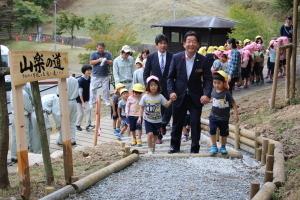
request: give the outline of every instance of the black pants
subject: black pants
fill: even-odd
[[[165,108],[164,106],[161,107],[162,113],[162,124],[161,124],[163,128],[167,128],[166,127],[170,120],[172,115],[172,107],[170,106],[169,108]],[[163,137],[162,133],[160,132],[158,136],[158,139],[162,139]]]
[[[237,77],[233,78],[232,78],[229,83],[229,90],[232,95],[232,91],[234,90],[235,84],[235,83],[239,81],[239,78]]]
[[[173,105],[173,122],[171,136],[171,148],[176,151],[180,151],[181,140],[182,130],[184,124],[187,111],[188,109],[190,113],[191,123],[191,135],[192,139],[191,148],[191,153],[198,153],[200,148],[200,147],[199,143],[201,134],[200,121],[202,111],[202,107],[197,107],[193,102],[190,96],[186,95],[184,98],[182,105],[180,107],[176,107],[176,105]]]

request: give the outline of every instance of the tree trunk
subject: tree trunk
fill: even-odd
[[[48,141],[47,134],[45,126],[45,122],[42,108],[41,99],[38,82],[34,81],[35,82],[31,82],[31,86],[34,104],[36,114],[37,122],[39,130],[41,143],[44,166],[46,177],[47,184],[50,185],[54,182],[54,179],[52,167]]]
[[[9,122],[7,106],[7,102],[5,86],[5,80],[4,75],[5,74],[0,71],[0,188],[2,189],[6,188],[10,186],[10,183],[8,178],[7,159],[8,150],[9,144],[9,130],[8,125],[9,127]],[[1,49],[0,47],[0,68],[2,68]]]

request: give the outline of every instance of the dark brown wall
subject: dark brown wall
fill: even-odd
[[[182,43],[183,37],[186,32],[190,31],[194,31],[198,34],[200,41],[200,45],[203,46],[217,46],[224,45],[224,44],[228,38],[227,39],[227,35],[230,31],[230,29],[214,29],[210,30],[208,29],[186,28],[182,28],[164,27],[163,29],[163,33],[168,37],[169,41],[169,51],[175,53],[183,50]],[[174,32],[179,32],[180,36],[180,42],[172,42],[171,37],[171,33]]]

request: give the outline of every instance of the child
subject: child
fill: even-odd
[[[138,58],[137,58],[135,63],[137,68],[134,72],[133,75],[133,84],[139,83],[144,85],[143,72],[144,74],[144,66],[142,61]]]
[[[226,70],[227,55],[225,54],[221,51],[215,51],[214,53],[215,61],[214,61],[212,66],[211,68],[211,72],[213,73],[219,70]]]
[[[268,51],[269,60],[268,65],[268,70],[270,71],[269,74],[269,79],[268,83],[272,83],[273,78],[274,70],[276,55],[276,51],[274,46],[274,42],[276,41],[272,40],[270,41],[270,45],[267,51]]]
[[[91,111],[89,103],[90,91],[90,84],[91,78],[92,66],[90,65],[83,65],[81,69],[81,71],[83,75],[78,79],[79,91],[79,95],[76,100],[77,102],[77,113],[76,128],[78,131],[82,131],[81,125],[83,118],[84,114],[85,115],[87,124],[86,126],[86,130],[88,131],[93,128],[96,127],[91,125]]]
[[[159,134],[159,131],[161,127],[162,118],[161,111],[161,106],[168,107],[171,105],[171,100],[167,101],[165,97],[161,94],[160,93],[159,79],[155,76],[151,76],[146,79],[147,84],[146,91],[149,93],[144,94],[141,100],[139,105],[141,106],[139,119],[138,120],[139,123],[141,123],[142,118],[144,119],[148,145],[148,152],[149,154],[153,154],[155,150],[155,144]]]
[[[121,128],[119,136],[119,140],[127,129],[129,124],[128,119],[126,116],[125,111],[126,104],[129,94],[128,90],[125,88],[124,88],[120,90],[120,92],[121,98],[118,103],[118,114],[119,120],[118,120],[121,124]]]
[[[142,127],[141,123],[138,123],[138,120],[140,112],[140,107],[139,102],[141,98],[142,94],[145,90],[143,85],[139,83],[133,85],[133,94],[130,96],[128,98],[125,109],[126,117],[128,117],[129,125],[130,129],[130,133],[132,137],[132,143],[131,141],[132,146],[135,146],[137,144],[138,146],[142,146],[141,136],[142,134]],[[136,139],[136,131],[138,135],[138,139]]]
[[[117,119],[119,118],[118,113],[118,103],[120,96],[120,90],[126,87],[125,86],[125,85],[121,83],[118,83],[115,88],[115,92],[113,96],[112,95],[111,106],[111,116],[113,120],[113,124],[114,134],[115,136],[119,137],[120,131],[120,121]]]
[[[230,112],[230,108],[233,107],[235,112],[236,117],[236,121],[238,121],[238,117],[237,106],[232,96],[227,87],[228,75],[223,71],[217,71],[213,76],[213,84],[214,88],[211,95],[212,101],[212,108],[211,113],[209,119],[210,132],[212,145],[210,148],[210,153],[214,155],[214,154],[218,153],[218,150],[216,142],[216,132],[219,127],[221,139],[221,143],[220,154],[227,154],[226,145],[227,136],[229,135],[229,124]]]
[[[190,123],[190,114],[188,110],[185,118],[185,122],[182,130],[182,140],[185,142],[187,142],[189,139]]]

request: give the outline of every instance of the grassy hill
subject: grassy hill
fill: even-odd
[[[173,15],[172,6],[173,0],[130,0],[126,1],[122,0],[109,0],[111,1],[103,0],[73,0],[73,3],[69,4],[65,9],[69,11],[85,17],[90,17],[96,14],[101,14],[103,13],[112,14],[114,20],[117,25],[121,25],[125,23],[130,23],[134,25],[134,27],[138,33],[139,40],[144,43],[153,43],[153,39],[156,33],[162,32],[160,28],[150,28],[151,24],[162,21],[173,19]],[[225,17],[227,16],[228,9],[228,5],[226,4],[226,0],[176,0],[176,18],[198,15],[211,15]],[[77,35],[88,36],[86,30],[80,30]]]

